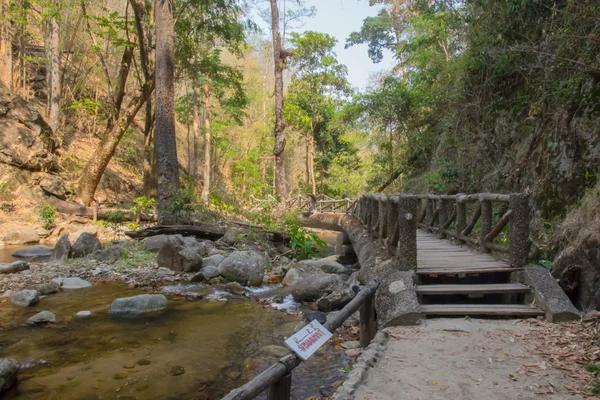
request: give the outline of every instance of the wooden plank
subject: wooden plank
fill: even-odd
[[[509,283],[505,284],[490,284],[462,285],[458,284],[446,285],[418,285],[416,289],[418,294],[429,295],[465,294],[483,294],[518,293],[528,293],[532,290],[529,286],[518,283]]]
[[[526,305],[516,304],[518,305],[500,304],[436,304],[432,305],[422,305],[421,308],[422,313],[429,315],[493,315],[516,316],[537,316],[544,315],[543,310]]]
[[[468,269],[457,267],[459,268],[445,268],[447,269],[437,268],[417,269],[416,274],[419,275],[446,275],[455,274],[453,275],[462,274],[470,274],[493,273],[508,273],[521,270],[517,268],[478,268]]]

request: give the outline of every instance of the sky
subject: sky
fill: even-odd
[[[366,44],[353,46],[348,49],[344,49],[345,43],[351,32],[360,30],[364,19],[369,16],[375,16],[381,7],[377,6],[370,7],[367,0],[305,0],[305,7],[316,6],[316,15],[312,18],[306,18],[303,23],[291,30],[299,32],[310,30],[330,34],[338,40],[335,50],[339,61],[348,67],[348,79],[352,86],[363,90],[368,86],[370,74],[385,70],[390,70],[394,63],[390,53],[385,51],[383,60],[375,65],[368,56],[368,48]],[[270,34],[269,28],[261,24],[266,33]]]
[[[303,26],[295,30],[300,32],[308,30],[327,33],[333,36],[338,40],[336,50],[338,60],[348,68],[348,80],[355,87],[363,89],[369,84],[369,75],[374,72],[391,69],[393,65],[393,60],[390,53],[386,53],[381,63],[375,64],[370,60],[367,52],[368,48],[366,44],[354,46],[344,50],[345,43],[351,32],[359,30],[364,19],[369,16],[375,16],[381,7],[376,6],[370,7],[367,0],[306,0],[306,7],[314,6],[318,9],[315,18],[307,19]]]

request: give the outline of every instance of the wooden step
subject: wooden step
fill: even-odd
[[[418,294],[427,295],[440,295],[463,294],[495,294],[518,293],[529,293],[531,290],[529,286],[518,283],[508,283],[504,284],[467,284],[463,285],[459,284],[446,284],[424,285],[419,285],[415,288]]]
[[[471,316],[478,315],[520,316],[537,316],[544,315],[543,311],[537,308],[526,305],[516,304],[518,305],[502,304],[434,304],[432,305],[421,305],[421,310],[423,314],[430,315],[467,315]]]
[[[420,268],[418,267],[416,271],[417,275],[469,275],[487,273],[495,273],[500,272],[509,273],[522,270],[522,268],[514,268],[503,266],[464,267],[460,266],[446,267],[438,266],[440,267],[428,267]]]

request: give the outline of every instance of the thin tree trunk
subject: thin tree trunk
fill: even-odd
[[[312,190],[311,194],[316,195],[316,184],[314,166],[314,160],[315,150],[314,137],[312,132],[308,135],[307,142],[307,162],[309,177],[309,181],[311,185],[311,190]],[[312,121],[311,124],[312,127]]]
[[[57,15],[59,6],[58,2],[54,2],[52,13],[49,23],[49,37],[50,57],[49,61],[50,89],[49,98],[50,102],[49,113],[49,125],[55,134],[58,130],[60,122],[60,112],[61,84],[60,80],[61,74],[60,57],[61,59],[60,42],[60,34],[59,25],[57,19]]]
[[[118,119],[120,111],[125,94],[126,85],[133,57],[133,47],[127,46],[124,50],[120,66],[119,73],[116,80],[114,106],[115,113],[114,120]]]
[[[12,49],[12,23],[9,17],[9,0],[2,0],[1,8],[2,14],[4,17],[0,22],[0,82],[4,83],[11,91],[13,88],[13,72]]]
[[[204,98],[205,116],[204,120],[205,132],[205,144],[204,167],[204,182],[202,192],[202,202],[206,205],[208,201],[210,189],[211,169],[211,137],[210,114],[210,92],[208,83],[204,83]]]
[[[157,166],[158,194],[158,224],[169,224],[176,221],[171,209],[172,201],[179,192],[179,175],[176,142],[174,96],[174,28],[172,0],[156,0],[155,13],[156,37],[155,69],[156,73],[156,86],[155,109],[156,120],[155,141],[155,149]]]
[[[155,176],[156,166],[153,148],[153,141],[152,128],[149,132],[144,138],[143,180],[143,192],[145,196],[150,196],[154,197],[156,194],[156,181]]]
[[[106,168],[113,156],[116,148],[120,140],[143,105],[150,97],[154,89],[154,79],[149,80],[151,81],[146,82],[141,92],[131,100],[126,109],[119,119],[118,123],[114,124],[111,129],[107,131],[92,158],[85,167],[78,184],[78,196],[84,205],[89,205],[94,198],[95,191]]]
[[[276,194],[281,204],[285,205],[285,201],[287,197],[287,192],[285,162],[285,153],[284,155],[286,141],[285,132],[285,124],[283,90],[283,75],[284,63],[281,54],[282,50],[281,43],[281,36],[279,30],[279,13],[277,0],[270,0],[271,8],[274,57],[275,95],[275,143],[273,152],[275,159],[275,182]]]
[[[26,7],[26,1],[22,0],[21,5],[22,20],[19,27],[19,85],[18,85],[22,95],[26,96],[25,90],[26,88],[26,80],[25,57],[25,29],[27,12]]]
[[[193,151],[193,162],[191,170],[192,175],[197,182],[198,174],[198,160],[199,144],[198,142],[200,126],[199,105],[199,98],[197,80],[195,77],[193,87]]]

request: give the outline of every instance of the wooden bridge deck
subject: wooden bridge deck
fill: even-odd
[[[417,233],[417,275],[444,274],[480,273],[499,272],[511,272],[516,270],[507,263],[488,254],[483,253],[470,249],[466,246],[460,246],[452,243],[446,240],[439,239],[437,235],[418,230]]]
[[[497,259],[491,255],[475,251],[466,246],[461,246],[438,238],[437,235],[417,230],[417,273],[420,282],[425,279],[427,284],[420,283],[416,288],[421,305],[421,310],[424,315],[439,316],[456,316],[469,315],[474,316],[535,317],[544,313],[538,308],[525,303],[526,296],[532,289],[528,286],[511,280],[511,273],[520,269],[509,266],[507,262]]]

